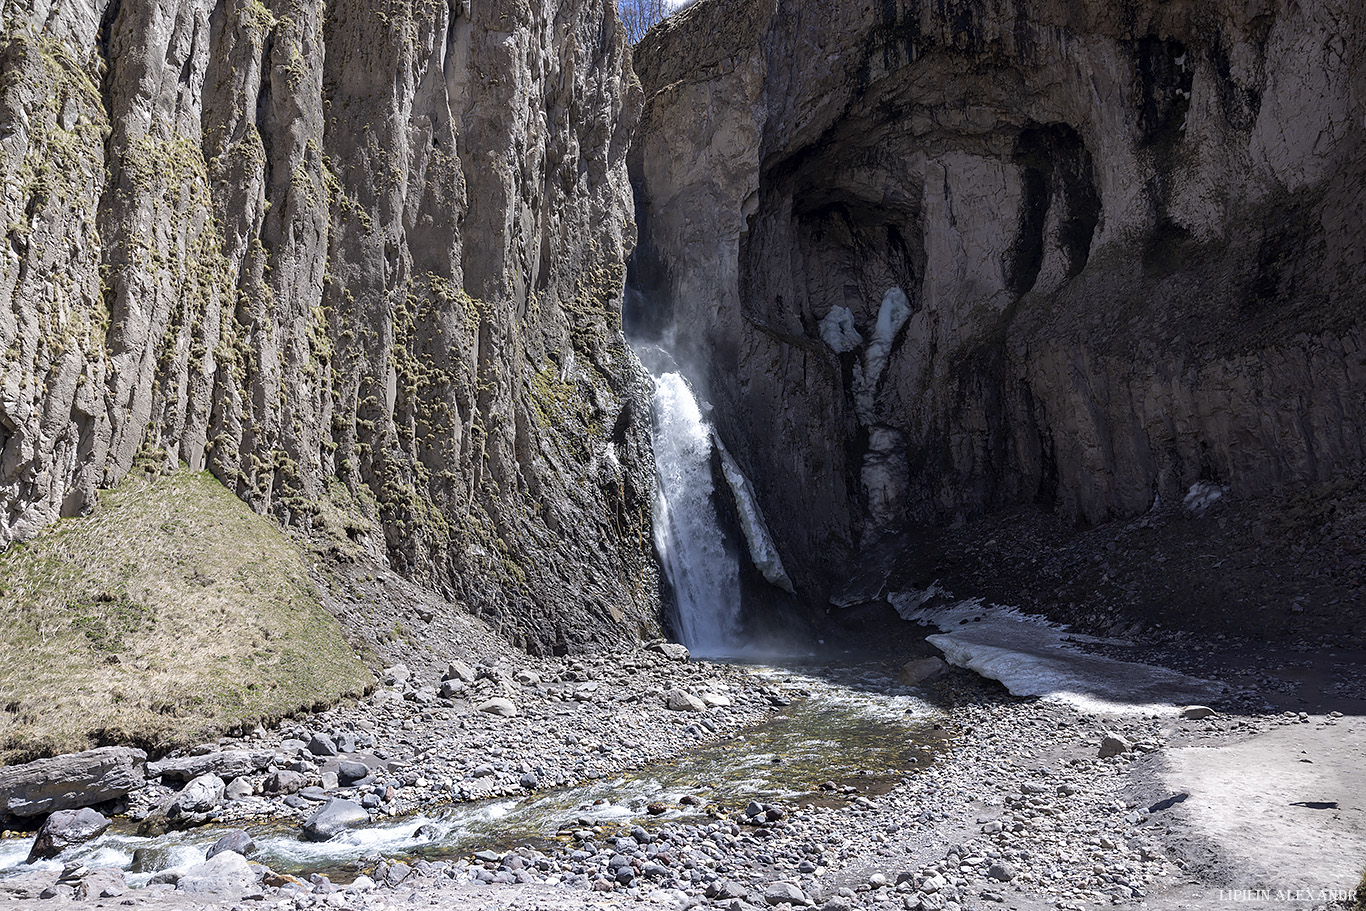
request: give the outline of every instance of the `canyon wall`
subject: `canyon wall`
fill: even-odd
[[[641,234],[629,277],[642,302],[626,318],[642,334],[670,332],[711,399],[718,428],[753,484],[800,592],[818,603],[840,582],[861,545],[914,523],[944,524],[1023,504],[1038,504],[1077,524],[1098,523],[1180,500],[1200,480],[1244,496],[1360,470],[1366,457],[1366,227],[1366,10],[1350,0],[1300,3],[1289,0],[889,0],[808,4],[799,0],[703,0],[652,31],[634,53],[646,100],[630,164]]]
[[[619,331],[624,260],[635,240],[624,155],[642,102],[612,0],[0,0],[0,163],[5,240],[0,246],[0,548],[30,538],[59,517],[81,515],[135,466],[206,468],[257,510],[335,541],[339,557],[364,547],[405,575],[467,604],[531,649],[558,650],[656,632],[658,609],[650,530],[653,482],[647,381]]]

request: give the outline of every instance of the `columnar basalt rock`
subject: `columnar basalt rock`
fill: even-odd
[[[402,573],[470,604],[532,649],[562,648],[657,631],[649,526],[654,472],[648,444],[648,383],[620,334],[621,287],[634,232],[624,154],[641,102],[611,0],[553,0],[432,3],[289,0],[93,2],[1,6],[0,153],[6,238],[0,249],[0,547],[29,538],[60,515],[81,515],[138,463],[207,468],[255,508],[315,532],[329,515],[347,515],[346,528],[321,530],[367,547]]]
[[[862,544],[908,523],[944,523],[1019,503],[1039,502],[1065,518],[1091,524],[1179,500],[1200,479],[1244,495],[1360,469],[1366,458],[1366,335],[1362,322],[1366,239],[1351,214],[1366,204],[1366,12],[1344,0],[1312,5],[1214,0],[1022,3],[1017,0],[812,4],[789,0],[704,0],[654,30],[634,53],[647,100],[630,162],[642,234],[631,271],[645,306],[628,316],[645,331],[675,325],[680,347],[708,386],[717,426],[756,489],[800,592],[821,601]],[[903,288],[911,310],[872,389],[865,386],[885,294]]]

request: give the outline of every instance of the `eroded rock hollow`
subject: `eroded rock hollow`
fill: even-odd
[[[404,574],[475,607],[524,645],[545,650],[653,632],[657,610],[649,527],[653,480],[646,382],[618,326],[625,257],[635,240],[624,157],[641,102],[611,0],[405,2],[262,0],[37,1],[0,4],[0,145],[5,233],[0,269],[0,547],[29,538],[61,515],[79,515],[136,463],[208,469],[258,510],[336,537],[338,554],[366,548]]]
[[[634,55],[647,100],[630,161],[642,234],[630,277],[645,304],[627,315],[643,333],[672,329],[715,406],[714,421],[756,489],[800,593],[819,603],[842,578],[859,547],[911,523],[945,523],[1034,502],[1071,521],[1093,524],[1182,499],[1197,481],[1244,496],[1359,469],[1366,454],[1366,339],[1361,322],[1366,244],[1358,216],[1366,204],[1366,23],[1359,3],[1208,0],[1099,2],[706,0],[653,30]]]

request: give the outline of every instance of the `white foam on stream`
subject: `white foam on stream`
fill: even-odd
[[[946,661],[1002,683],[1015,696],[1034,696],[1070,704],[1083,711],[1104,714],[1173,714],[1183,705],[1208,701],[1220,695],[1223,685],[1154,665],[1120,660],[1089,653],[1077,647],[1079,643],[1108,641],[1067,633],[1067,628],[1009,607],[985,607],[980,599],[966,600],[940,607],[924,607],[928,599],[923,591],[891,594],[888,599],[904,618],[936,626],[943,632],[926,638],[944,653]]]

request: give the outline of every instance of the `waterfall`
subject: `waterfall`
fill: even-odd
[[[677,631],[683,643],[696,653],[714,655],[735,652],[739,633],[740,589],[738,559],[725,545],[713,500],[712,453],[712,431],[687,380],[676,370],[654,370],[654,444],[658,481],[654,526],[655,544],[675,596]]]

